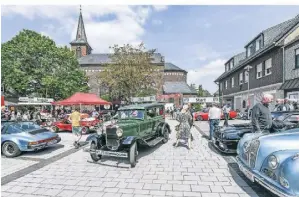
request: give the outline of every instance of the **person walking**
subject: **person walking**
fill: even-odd
[[[218,127],[220,122],[221,114],[221,109],[217,107],[217,104],[215,103],[213,103],[211,108],[209,109],[208,118],[209,118],[210,132],[209,140],[212,140],[214,131],[216,127]]]
[[[252,109],[252,114],[251,121],[253,128],[253,132],[260,133],[265,133],[268,131],[269,133],[270,127],[271,129],[273,123],[272,120],[271,111],[270,113],[269,105],[273,100],[273,96],[270,94],[266,94],[264,95],[263,96],[261,102],[256,104]]]
[[[224,122],[224,126],[228,126],[229,112],[230,114],[231,108],[229,103],[227,103],[223,108],[223,112],[225,121]]]
[[[179,122],[176,138],[177,138],[175,146],[176,147],[178,146],[179,140],[183,139],[187,141],[188,143],[188,149],[191,149],[191,131],[190,122],[192,118],[188,110],[188,105],[184,105],[182,110],[181,111],[180,115],[179,113],[177,119]]]
[[[81,118],[80,113],[78,108],[76,108],[69,117],[69,121],[71,122],[72,126],[72,132],[74,135],[76,140],[75,140],[74,144],[75,148],[77,144],[78,144],[81,137],[81,131],[80,122]]]
[[[290,111],[290,107],[288,98],[285,98],[284,100],[283,111]]]

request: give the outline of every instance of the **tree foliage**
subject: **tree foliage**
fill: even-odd
[[[203,89],[202,85],[199,85],[198,88],[197,92],[199,97],[208,97],[212,96],[208,90]]]
[[[105,69],[99,75],[99,80],[101,84],[109,89],[111,97],[116,98],[121,98],[129,102],[131,97],[135,97],[155,95],[161,88],[163,81],[162,79],[163,75],[163,68],[160,66],[156,66],[151,63],[155,50],[146,50],[143,43],[139,44],[136,48],[129,44],[122,46],[114,45],[111,49],[115,52],[110,55],[112,63],[105,65]]]
[[[4,85],[6,89],[9,88],[15,90],[19,96],[27,96],[35,92],[39,97],[49,97],[57,99],[63,99],[79,91],[83,92],[88,90],[87,79],[84,72],[80,69],[79,64],[73,52],[72,53],[68,47],[57,47],[54,41],[49,38],[31,30],[24,30],[7,42],[2,44],[1,68],[2,70],[2,85]]]

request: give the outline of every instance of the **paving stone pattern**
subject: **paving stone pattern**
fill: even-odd
[[[257,195],[240,176],[229,168],[228,163],[224,160],[222,156],[216,153],[209,148],[208,142],[193,126],[192,130],[194,138],[192,151],[183,146],[176,148],[172,146],[175,140],[175,131],[171,135],[171,140],[166,144],[160,145],[154,148],[139,150],[138,165],[134,168],[128,168],[126,161],[118,161],[109,158],[100,163],[91,163],[89,154],[83,151],[79,151],[20,178],[1,186],[2,196],[24,197],[39,196],[84,197],[106,197],[110,196],[117,197],[122,197],[177,196],[224,197],[257,197]],[[173,120],[168,120],[173,131],[177,122]]]

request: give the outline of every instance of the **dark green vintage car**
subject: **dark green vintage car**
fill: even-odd
[[[90,148],[84,151],[90,152],[91,157],[94,162],[98,161],[104,156],[128,158],[130,163],[131,167],[135,167],[137,159],[138,147],[141,145],[152,147],[161,142],[163,143],[167,143],[169,139],[169,134],[171,133],[170,126],[165,121],[164,104],[160,103],[156,103],[150,104],[131,105],[119,108],[115,119],[103,123],[97,133],[89,137],[90,144]]]

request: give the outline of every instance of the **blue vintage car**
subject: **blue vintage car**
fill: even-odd
[[[39,126],[36,123],[28,121],[23,122],[1,121],[1,143],[2,153],[7,157],[15,157],[19,155],[25,151],[34,151],[46,148],[47,147],[58,143],[62,140],[59,135]]]
[[[244,174],[248,178],[253,182],[257,182],[258,183],[275,194],[282,197],[298,197],[299,195],[299,129],[293,129],[286,132],[266,135],[256,133],[246,134],[239,142],[237,150],[238,155],[237,160],[240,169]]]

